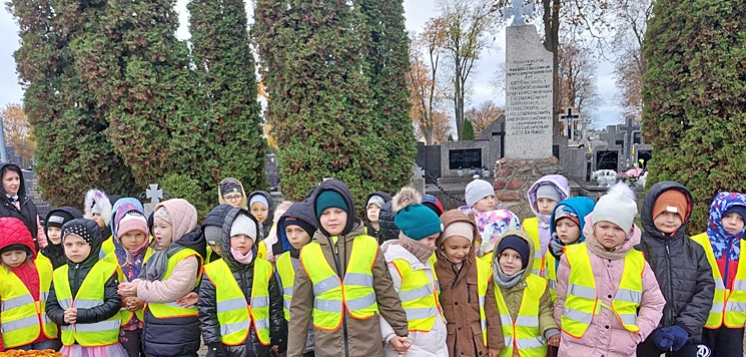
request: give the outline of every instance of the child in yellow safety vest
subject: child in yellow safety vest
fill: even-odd
[[[2,333],[0,340],[0,351],[13,349],[22,350],[41,350],[54,348],[57,336],[57,326],[46,316],[45,306],[52,279],[52,266],[50,261],[44,257],[36,255],[34,242],[30,233],[22,221],[16,218],[0,218],[0,253],[2,265],[0,269],[0,299],[2,303],[2,310],[0,314]]]
[[[290,311],[288,346],[288,357],[301,357],[305,352],[309,324],[313,317],[315,356],[322,357],[383,356],[379,314],[391,325],[397,336],[394,343],[404,344],[408,335],[406,315],[396,292],[376,239],[365,234],[364,224],[356,218],[352,195],[349,189],[343,182],[331,179],[323,182],[316,190],[310,201],[320,226],[311,243],[303,247],[300,253],[300,267],[296,272]]]
[[[524,220],[522,226],[523,230],[527,232],[532,241],[536,251],[534,263],[540,269],[544,268],[544,258],[551,240],[550,225],[551,221],[550,217],[554,209],[559,202],[570,197],[570,190],[566,177],[559,175],[547,175],[539,179],[532,185],[527,194],[530,207],[535,216]],[[542,270],[539,274],[546,276]],[[533,273],[539,275],[535,270]]]
[[[633,222],[637,212],[637,204],[631,189],[623,183],[617,183],[607,194],[600,198],[592,213],[586,217],[586,223],[584,227],[585,243],[566,246],[557,273],[557,299],[554,310],[554,316],[562,331],[559,353],[560,357],[592,356],[627,357],[636,356],[637,345],[644,340],[656,328],[662,316],[665,303],[654,274],[641,252],[632,248],[640,242],[641,231]]]
[[[60,326],[62,345],[61,354],[71,357],[127,357],[126,352],[118,341],[121,322],[121,299],[117,292],[119,268],[116,264],[99,259],[102,242],[101,231],[95,221],[86,219],[75,219],[65,224],[62,229],[63,245],[68,262],[53,272],[53,283],[46,306],[46,313],[51,320]]]
[[[247,211],[241,208],[233,207],[225,213],[221,240],[222,258],[205,266],[204,270],[205,276],[200,286],[199,307],[199,316],[203,339],[208,346],[208,357],[270,357],[270,351],[277,353],[284,352],[286,344],[285,320],[282,309],[282,296],[271,263],[257,257],[258,248],[255,243],[260,234],[258,221]]]
[[[201,268],[206,252],[206,245],[201,231],[197,226],[197,211],[190,203],[182,199],[171,199],[157,205],[153,214],[154,253],[148,260],[138,279],[120,284],[118,293],[125,297],[135,297],[145,302],[143,334],[143,349],[146,354],[156,356],[180,356],[196,354],[200,344],[200,326],[197,306],[190,303],[184,303],[182,298],[198,286],[201,276]]]
[[[393,329],[385,320],[381,318],[381,333],[386,344],[385,357],[405,356],[410,357],[449,357],[448,348],[446,343],[447,329],[439,301],[440,289],[437,276],[434,270],[436,243],[444,227],[437,214],[427,207],[421,204],[422,196],[410,187],[404,187],[393,199],[392,203],[395,214],[395,223],[400,229],[399,239],[386,241],[381,247],[393,282],[407,316],[409,327],[409,335],[406,345],[396,350],[390,342],[396,335]]]
[[[505,339],[505,346],[500,352],[500,357],[545,357],[547,353],[547,344],[551,346],[559,346],[560,332],[553,318],[553,305],[548,287],[547,280],[531,273],[534,247],[531,239],[524,231],[516,230],[507,232],[496,242],[492,279],[495,285],[494,290],[495,298],[500,316],[503,335]]]
[[[297,203],[293,203],[282,216],[278,218],[277,231],[278,240],[273,246],[274,256],[278,257],[275,263],[276,278],[283,295],[283,310],[286,321],[290,321],[290,308],[292,301],[296,271],[300,266],[300,249],[311,242],[312,237],[319,227],[313,213],[313,206],[307,201]],[[314,357],[313,325],[310,325],[305,350],[303,357]]]

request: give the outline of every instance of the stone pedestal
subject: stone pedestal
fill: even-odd
[[[563,174],[563,170],[557,158],[552,156],[550,159],[533,160],[513,159],[502,158],[499,162],[495,170],[495,176],[494,187],[497,199],[501,202],[504,209],[509,209],[520,217],[521,220],[534,216],[529,204],[527,194],[531,186],[540,178],[546,175],[555,174]]]

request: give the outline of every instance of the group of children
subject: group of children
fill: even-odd
[[[741,356],[746,310],[746,267],[741,267],[746,194],[720,192],[713,201],[707,232],[690,238],[684,232],[692,210],[692,194],[677,182],[655,184],[644,199],[640,220],[644,232],[634,223],[638,212],[632,190],[619,183],[596,202],[586,197],[571,197],[566,178],[548,175],[535,183],[527,194],[535,217],[521,221],[511,211],[501,208],[490,183],[477,179],[466,187],[464,207],[444,212],[438,200],[405,187],[393,197],[380,191],[370,195],[360,221],[349,188],[339,180],[325,180],[305,202],[285,202],[275,209],[269,194],[260,191],[247,195],[238,179],[224,179],[219,186],[219,203],[199,225],[195,207],[183,199],[171,199],[156,206],[149,218],[136,198],[110,199],[100,191],[89,192],[83,214],[71,206],[54,210],[46,217],[45,246],[38,252],[28,224],[15,217],[0,218],[0,287],[2,342],[3,349],[56,349],[70,357],[195,356],[203,340],[211,357],[256,356],[503,356],[693,356],[708,351],[710,356]],[[12,196],[3,177],[6,196]]]

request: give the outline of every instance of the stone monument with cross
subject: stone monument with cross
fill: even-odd
[[[412,172],[413,174],[411,180],[411,186],[418,192],[423,195],[425,194],[425,187],[426,181],[424,177],[425,171],[420,166],[415,165]]]
[[[635,131],[640,131],[641,126],[635,123],[635,116],[627,116],[625,120],[625,125],[619,126],[619,129],[624,132],[624,159],[625,169],[630,169],[634,164],[634,154],[633,150],[634,140],[634,135]]]
[[[146,217],[148,218],[163,197],[163,192],[158,186],[158,184],[150,184],[148,189],[146,191],[146,198],[151,200],[150,202],[144,204],[144,212]]]
[[[574,108],[570,107],[566,108],[565,112],[559,117],[561,122],[563,122],[565,128],[564,132],[570,142],[578,140],[582,138],[582,129],[580,127],[581,133],[578,133],[578,123],[580,119],[580,115],[576,112],[574,112]]]

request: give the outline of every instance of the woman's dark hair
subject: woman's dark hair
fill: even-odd
[[[23,179],[23,175],[21,171],[17,166],[9,164],[8,164],[4,166],[3,167],[0,175],[0,179],[4,178],[5,175],[9,170],[18,174],[20,179],[22,180]]]

